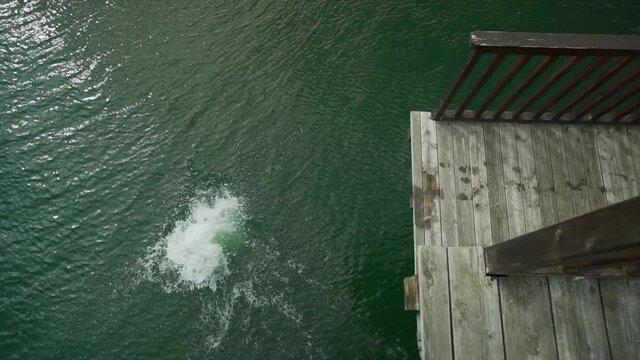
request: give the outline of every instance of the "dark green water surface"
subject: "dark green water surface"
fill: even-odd
[[[640,33],[640,10],[637,1],[616,2],[498,1],[108,1],[1,1],[0,6],[0,359],[416,359],[415,316],[402,310],[402,278],[413,273],[412,223],[408,200],[410,195],[410,152],[406,137],[410,110],[431,110],[465,60],[470,30],[548,31],[598,33]]]

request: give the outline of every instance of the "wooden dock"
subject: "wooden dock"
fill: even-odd
[[[422,359],[640,359],[640,278],[603,279],[543,276],[512,276],[493,278],[485,275],[483,248],[640,194],[640,126],[622,125],[578,125],[526,123],[433,121],[429,112],[411,112],[411,137],[414,231],[417,292],[418,328]]]

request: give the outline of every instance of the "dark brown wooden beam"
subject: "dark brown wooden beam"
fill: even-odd
[[[640,263],[640,196],[638,196],[580,216],[515,238],[489,247],[485,248],[486,271],[487,275],[560,275],[611,276],[612,269],[621,269],[616,276],[637,274],[637,271],[624,272],[625,267],[635,269]]]
[[[485,52],[521,54],[586,56],[595,55],[602,56],[620,56],[637,55],[640,50],[640,37],[635,35],[591,34],[531,33],[515,32],[476,31],[471,33],[470,40],[470,47]]]

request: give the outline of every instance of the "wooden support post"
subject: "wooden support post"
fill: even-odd
[[[419,294],[418,275],[413,276],[404,278],[404,309],[407,311],[420,311],[419,302]]]
[[[640,276],[640,223],[638,219],[640,212],[640,195],[621,202],[515,238],[511,240],[485,248],[486,270],[487,275],[561,275],[584,276]]]

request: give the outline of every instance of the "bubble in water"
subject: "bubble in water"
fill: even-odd
[[[242,221],[240,200],[226,192],[214,197],[201,194],[191,202],[189,214],[186,220],[176,221],[173,230],[165,237],[149,249],[148,254],[143,261],[148,277],[155,278],[154,274],[159,273],[170,279],[164,288],[168,291],[174,290],[179,284],[187,285],[190,289],[208,287],[215,291],[217,282],[228,274],[227,259],[225,252],[236,247],[242,242],[241,229]]]

